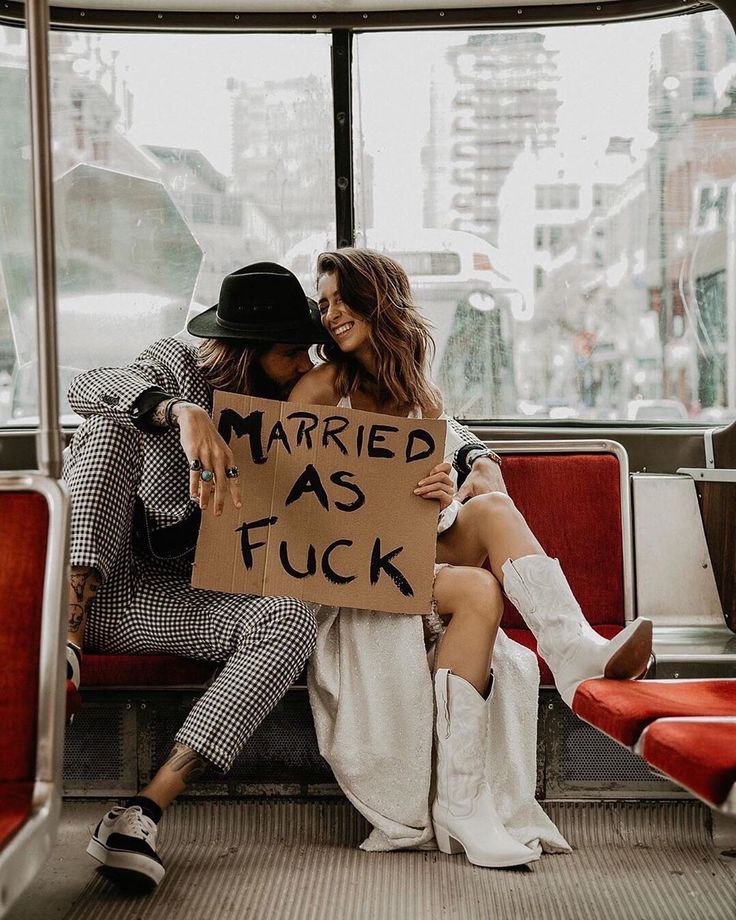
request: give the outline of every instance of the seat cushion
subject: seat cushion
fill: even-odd
[[[31,812],[31,808],[34,784],[30,782],[9,782],[0,784],[0,849],[4,848],[11,838],[20,828],[28,818]]]
[[[215,670],[214,663],[173,656],[157,655],[104,655],[88,653],[83,656],[81,672],[81,686],[83,691],[85,687],[105,686],[126,687],[139,687],[202,686],[210,680]]]
[[[503,628],[508,637],[537,653],[537,643],[531,631],[526,628]],[[540,682],[542,686],[554,686],[554,679],[548,666],[544,660],[537,654],[540,671]],[[596,625],[595,629],[599,634],[608,639],[612,638],[620,632],[622,627],[618,625],[606,624],[604,625]]]
[[[573,701],[573,710],[581,718],[622,744],[632,747],[649,724],[660,718],[707,716],[736,716],[736,679],[704,680],[666,680],[618,681],[601,678],[587,681],[578,688]]]
[[[548,555],[558,558],[587,619],[593,625],[624,624],[623,552],[621,518],[620,468],[617,456],[605,453],[578,453],[574,454],[508,454],[503,457],[503,475],[510,495]],[[506,600],[503,628],[524,627],[523,620],[510,602]]]
[[[640,753],[648,763],[714,807],[719,807],[724,803],[736,781],[736,715],[733,720],[718,722],[702,720],[674,720],[664,719],[653,722],[645,731],[641,740]]]

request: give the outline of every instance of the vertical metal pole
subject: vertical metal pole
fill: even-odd
[[[40,424],[37,434],[37,463],[41,473],[59,479],[61,472],[62,443],[59,423],[57,335],[56,330],[56,295],[52,171],[48,36],[49,30],[48,6],[46,0],[26,0],[29,76],[30,82],[35,268],[37,307],[37,328],[39,403]]]
[[[334,30],[332,34],[332,70],[335,172],[336,218],[336,231],[338,248],[354,245],[355,233],[352,129],[352,33],[348,30]]]
[[[727,369],[726,382],[726,406],[730,408],[736,406],[736,266],[734,262],[736,255],[736,183],[732,183],[729,189],[727,203],[726,242],[726,301],[724,305],[726,324]],[[715,4],[729,20],[731,26],[736,33],[736,0],[716,0]]]
[[[736,183],[732,183],[728,189],[726,231],[726,261],[725,308],[727,360],[726,387],[725,401],[728,408],[736,407],[736,266],[733,261],[736,257]],[[714,355],[714,365],[718,355]]]

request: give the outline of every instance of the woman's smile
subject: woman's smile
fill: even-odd
[[[336,340],[344,336],[351,331],[355,324],[354,321],[346,321],[330,329],[330,333]]]

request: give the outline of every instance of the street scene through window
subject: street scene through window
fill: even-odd
[[[736,418],[736,38],[726,18],[716,10],[646,22],[539,29],[356,34],[354,41],[353,95],[356,243],[389,251],[406,267],[437,342],[433,371],[451,413],[467,419],[570,419],[722,424]],[[150,340],[181,331],[188,313],[214,304],[223,274],[260,258],[288,264],[312,295],[315,256],[336,244],[329,35],[84,34],[52,33],[52,78],[61,390],[81,368],[129,362]],[[0,404],[0,424],[23,423],[37,414],[25,32],[0,26]]]

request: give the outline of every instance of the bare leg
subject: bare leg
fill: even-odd
[[[503,606],[501,591],[497,580],[486,570],[474,567],[443,568],[435,578],[435,596],[440,614],[451,614],[452,618],[438,650],[434,683],[436,707],[435,750],[435,796],[432,806],[433,827],[440,851],[450,854],[464,850],[470,862],[480,866],[499,867],[525,864],[537,858],[537,854],[513,839],[507,832],[499,815],[490,786],[486,780],[486,749],[488,730],[488,700],[486,695],[489,666]]]
[[[461,508],[453,526],[438,537],[437,552],[437,561],[460,565],[481,566],[487,557],[490,562],[491,570],[498,581],[503,584],[502,566],[509,559],[517,559],[530,555],[545,555],[543,549],[509,496],[499,491],[469,499]]]
[[[72,566],[70,579],[68,609],[68,629],[67,640],[81,650],[83,641],[84,630],[89,610],[97,595],[98,590],[101,584],[101,576],[97,569],[89,567]]]
[[[496,579],[485,569],[453,566],[439,571],[436,578],[434,590],[438,614],[451,616],[451,621],[441,641],[435,664],[436,669],[448,669],[471,684],[479,694],[486,695],[488,676],[494,643],[503,611],[503,599],[500,587]]]
[[[163,811],[179,795],[187,789],[192,783],[201,778],[210,766],[208,761],[190,748],[180,743],[175,743],[167,759],[147,786],[137,794],[153,800]]]
[[[652,648],[652,627],[650,621],[639,619],[629,624],[612,640],[604,640],[587,622],[557,561],[548,557],[508,495],[495,492],[470,499],[461,509],[453,525],[438,538],[437,561],[454,564],[479,565],[488,557],[491,569],[535,636],[539,653],[549,664],[562,699],[571,707],[577,688],[582,681],[597,677],[620,679],[636,678],[646,671]]]

